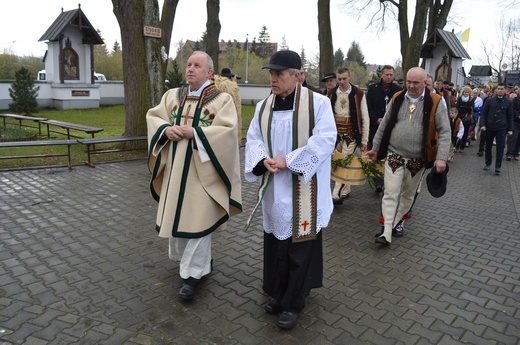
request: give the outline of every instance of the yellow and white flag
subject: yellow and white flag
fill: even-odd
[[[466,29],[462,34],[460,39],[461,41],[462,42],[469,42],[470,28]]]

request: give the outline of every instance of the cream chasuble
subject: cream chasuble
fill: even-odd
[[[150,186],[152,195],[159,204],[156,222],[156,229],[161,237],[175,237],[196,238],[204,236],[218,229],[224,229],[230,216],[240,213],[242,209],[239,152],[236,142],[237,134],[237,117],[235,107],[231,96],[217,90],[213,84],[203,90],[200,97],[187,96],[187,86],[167,91],[163,96],[160,104],[147,112],[149,155],[149,168],[152,175]],[[198,150],[194,139],[175,142],[169,140],[162,146],[158,141],[164,129],[172,124],[187,124],[193,126],[203,148]]]

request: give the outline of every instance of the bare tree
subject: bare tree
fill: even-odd
[[[123,66],[125,86],[125,110],[126,114],[125,127],[125,135],[145,135],[147,131],[145,115],[149,108],[159,103],[163,92],[167,60],[170,45],[171,35],[176,8],[179,0],[164,0],[161,20],[159,20],[159,8],[157,0],[133,0],[130,5],[126,0],[112,0],[114,13],[117,19],[120,28],[123,57]],[[160,27],[163,33],[161,38],[148,37],[143,35],[144,26]]]
[[[519,46],[517,33],[520,28],[519,21],[511,19],[506,22],[502,19],[499,22],[495,39],[491,42],[485,41],[481,41],[482,47],[487,59],[488,64],[498,77],[498,82],[503,82],[503,73],[510,65],[513,70],[516,61],[517,69],[518,67]]]
[[[213,61],[214,65],[215,73],[218,73],[219,69],[218,63],[219,57],[219,37],[221,26],[219,19],[219,10],[220,0],[207,0],[207,19],[206,30],[207,34],[206,41],[206,51],[211,57]]]
[[[319,42],[319,75],[324,75],[329,72],[333,70],[334,66],[334,59],[332,37],[331,23],[330,18],[330,0],[318,0],[318,24],[319,32],[318,36]]]
[[[346,0],[343,7],[360,18],[362,14],[367,13],[371,14],[371,19],[367,27],[374,25],[378,25],[378,31],[385,31],[385,19],[389,15],[398,20],[400,37],[400,48],[403,64],[403,74],[409,69],[419,64],[421,48],[426,36],[430,34],[437,28],[443,29],[446,24],[449,12],[453,4],[453,0],[416,0],[414,18],[411,32],[408,23],[408,0],[381,0],[377,1],[367,0],[362,1],[356,0]]]

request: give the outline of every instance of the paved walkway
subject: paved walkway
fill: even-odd
[[[299,344],[520,344],[520,162],[504,162],[502,177],[483,171],[483,158],[475,156],[475,147],[470,147],[450,165],[448,193],[441,199],[431,197],[424,186],[411,218],[406,224],[406,236],[395,240],[389,248],[379,248],[373,242],[373,235],[378,230],[379,196],[366,186],[353,187],[352,196],[334,212],[330,226],[324,230],[325,287],[313,290],[295,330],[281,331],[276,325],[277,317],[263,313],[262,305],[269,299],[261,291],[262,265],[262,236],[259,217],[253,230],[243,233],[245,221],[255,200],[256,186],[244,182],[243,197],[245,212],[231,220],[229,230],[214,235],[214,271],[202,282],[196,300],[191,303],[181,303],[176,295],[181,284],[176,263],[167,259],[167,241],[157,237],[154,227],[156,207],[148,192],[148,173],[145,160],[98,165],[95,169],[78,165],[71,171],[61,168],[0,172],[0,344]]]

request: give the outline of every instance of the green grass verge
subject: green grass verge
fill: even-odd
[[[125,125],[125,109],[123,105],[104,107],[93,109],[46,110],[39,112],[34,116],[103,128],[102,132],[97,133],[95,137],[123,136]],[[67,165],[67,157],[40,157],[34,158],[0,159],[0,169],[14,169],[45,166],[54,166]],[[66,153],[67,146],[40,146],[42,147],[0,148],[0,157],[42,154],[48,155]],[[146,148],[142,150],[110,153],[92,156],[93,163],[141,158],[146,158],[147,153]],[[84,164],[87,158],[86,148],[83,144],[71,145],[71,159],[73,165]],[[250,105],[242,105],[242,111],[243,127],[247,127],[252,119],[255,107]],[[38,140],[45,140],[67,139],[65,134],[50,133],[53,138],[47,139],[46,132],[46,126],[42,125],[42,136]],[[23,121],[24,126],[28,125],[34,127],[24,127],[24,129],[38,135],[38,129],[29,121]],[[6,127],[14,128],[19,127],[19,122],[7,119]],[[82,132],[71,130],[71,134],[86,138],[91,136]],[[102,149],[110,149],[124,144],[118,143],[116,144],[103,144]],[[247,130],[243,130],[243,137],[245,138]]]

